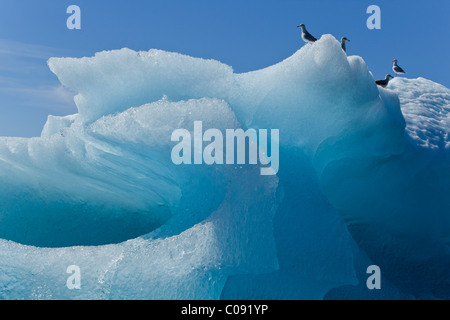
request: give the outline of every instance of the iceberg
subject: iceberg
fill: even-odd
[[[450,90],[429,80],[395,78],[386,89],[378,88],[370,71],[361,56],[347,56],[334,36],[325,35],[313,45],[306,45],[284,61],[264,69],[242,74],[235,73],[231,67],[216,61],[156,50],[141,52],[125,49],[97,53],[93,58],[50,58],[48,66],[67,89],[74,91],[78,114],[63,117],[49,116],[40,136],[32,139],[0,137],[0,299],[345,299],[450,298],[450,263],[449,138]],[[171,161],[172,133],[182,128],[193,133],[195,121],[201,121],[204,129],[279,130],[280,163],[277,175],[262,176],[260,164],[206,165],[176,165]],[[379,265],[383,275],[383,291],[371,292],[365,287],[367,266]],[[72,265],[80,266],[82,288],[70,291],[66,286],[67,268]]]

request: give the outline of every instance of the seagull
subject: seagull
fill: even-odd
[[[406,74],[406,73],[402,68],[397,65],[398,60],[394,59],[396,60],[393,60],[394,65],[393,66],[393,71],[397,74]]]
[[[313,43],[317,41],[317,39],[309,33],[306,29],[305,25],[303,24],[300,25],[296,27],[302,29],[302,39],[307,43]]]
[[[345,37],[341,38],[341,46],[344,51],[345,53],[346,51],[346,46],[345,42],[348,41],[350,42],[350,40]]]
[[[388,74],[384,80],[380,80],[376,81],[376,84],[382,87],[382,88],[386,88],[391,78],[395,78],[393,77],[392,76]]]

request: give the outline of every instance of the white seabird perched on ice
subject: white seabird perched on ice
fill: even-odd
[[[393,71],[397,74],[406,74],[406,73],[402,68],[398,66],[398,60],[394,59],[396,60],[393,60],[394,65],[393,66]]]
[[[376,81],[376,84],[382,87],[382,88],[386,88],[391,78],[395,78],[393,77],[392,76],[388,74],[388,76],[387,74],[384,80],[380,80]]]
[[[305,25],[303,24],[302,24],[296,27],[303,29],[302,30],[302,39],[307,43],[313,43],[317,41],[317,39],[309,33],[306,29]]]

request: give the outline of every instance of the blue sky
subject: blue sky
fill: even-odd
[[[75,57],[90,56],[99,51],[128,47],[135,50],[147,50],[154,48],[178,52],[198,57],[216,59],[232,66],[236,72],[246,72],[269,66],[290,56],[304,44],[296,27],[299,23],[305,23],[309,31],[317,37],[329,32],[338,38],[346,35],[351,41],[348,46],[348,55],[361,55],[376,78],[383,78],[385,74],[391,72],[392,61],[395,57],[411,78],[422,76],[450,87],[449,66],[448,59],[450,55],[449,30],[450,0],[431,0],[427,2],[412,0],[266,0],[70,0],[2,0],[0,12],[0,136],[18,136],[27,137],[39,135],[48,115],[68,115],[76,112],[71,93],[62,88],[56,78],[47,68],[46,61],[50,56],[68,56]],[[68,30],[66,26],[66,9],[71,4],[79,5],[82,13],[82,30]],[[373,4],[381,7],[382,30],[370,30],[366,27],[367,7]]]

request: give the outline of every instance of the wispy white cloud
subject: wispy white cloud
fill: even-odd
[[[61,50],[54,48],[40,45],[28,44],[10,40],[0,39],[0,106],[4,111],[6,107],[12,108],[18,113],[22,107],[31,108],[41,108],[44,113],[55,112],[59,114],[66,112],[74,112],[75,108],[73,100],[74,94],[61,86],[56,78],[49,70],[46,63],[49,58],[53,56],[62,56]]]
[[[19,108],[23,107],[30,108],[39,108],[48,113],[51,112],[55,112],[59,114],[64,113],[73,113],[75,110],[73,98],[74,94],[59,85],[60,86],[41,86],[36,88],[24,86],[20,86],[0,87],[0,97],[4,97],[0,102],[0,106],[3,107]],[[2,101],[8,105],[3,105]]]
[[[33,44],[29,44],[10,40],[4,39],[0,39],[0,55],[7,55],[11,56],[27,58],[36,59],[43,59],[45,60],[54,55],[58,55],[62,53],[59,49],[47,46]]]

